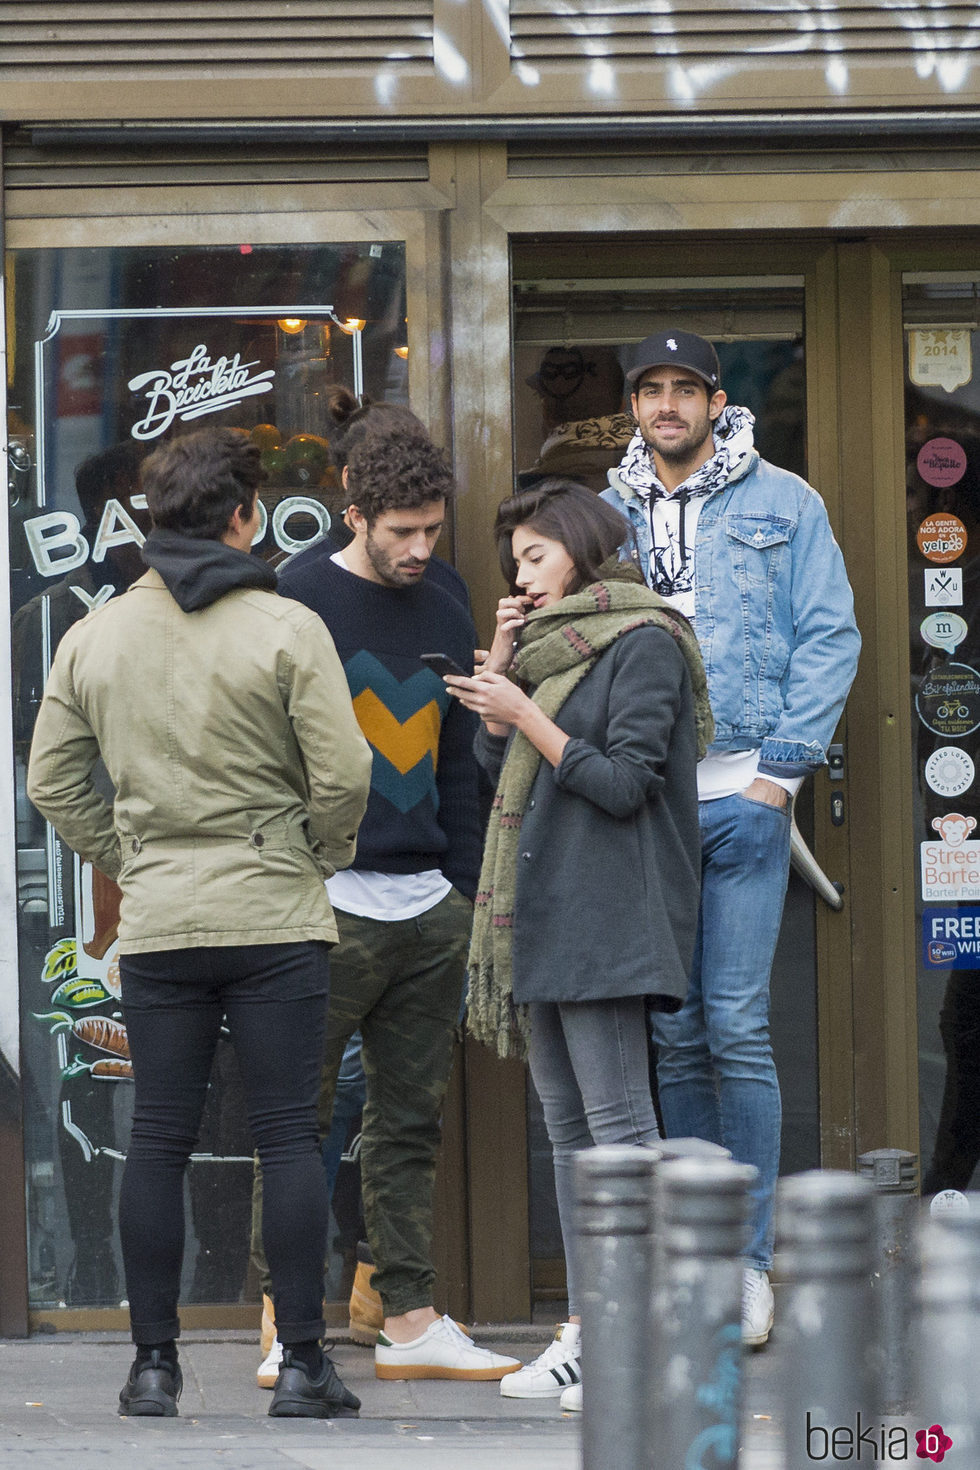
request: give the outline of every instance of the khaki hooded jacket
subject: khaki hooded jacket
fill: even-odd
[[[254,582],[256,559],[212,542],[197,545],[220,571],[217,599],[186,612],[153,568],[127,591],[70,628],[58,648],[37,721],[28,774],[28,796],[74,850],[120,884],[122,891],[120,952],[337,939],[337,929],[323,880],[352,861],[369,790],[371,754],[354,716],[348,685],[332,640],[318,615]],[[94,770],[100,754],[116,792],[112,806],[98,792]]]

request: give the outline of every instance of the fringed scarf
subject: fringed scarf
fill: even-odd
[[[676,641],[687,662],[694,697],[698,758],[703,756],[714,735],[704,669],[695,636],[688,622],[643,584],[640,572],[629,563],[611,562],[602,567],[603,579],[545,608],[530,612],[522,632],[514,669],[519,677],[534,687],[533,700],[551,720],[607,647],[631,630],[651,624],[667,631]],[[519,838],[524,813],[542,756],[526,736],[517,730],[506,754],[490,816],[475,910],[469,959],[468,1024],[471,1033],[503,1057],[526,1054],[529,1030],[527,1008],[512,1002],[512,945]]]

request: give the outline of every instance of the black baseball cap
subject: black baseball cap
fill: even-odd
[[[712,393],[719,389],[721,380],[720,366],[716,351],[710,342],[695,334],[683,331],[662,331],[647,337],[637,348],[637,364],[626,373],[627,381],[634,387],[642,375],[652,368],[669,364],[687,368],[705,381]]]

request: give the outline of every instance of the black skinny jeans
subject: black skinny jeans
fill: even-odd
[[[120,1191],[119,1219],[133,1340],[137,1345],[166,1341],[179,1335],[177,1308],[184,1244],[183,1179],[198,1136],[210,1071],[223,1016],[239,1061],[250,1127],[265,1177],[263,1232],[273,1285],[278,1335],[285,1345],[323,1336],[322,1290],[328,1211],[326,1180],[320,1153],[317,1114],[328,990],[328,945],[318,942],[160,951],[120,957],[122,1005],[136,1081],[132,1134]]]

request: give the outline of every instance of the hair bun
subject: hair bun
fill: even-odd
[[[370,405],[372,401],[368,395],[362,395],[360,399],[345,384],[335,383],[328,389],[326,397],[327,413],[334,424],[339,428],[345,428],[353,416]]]

